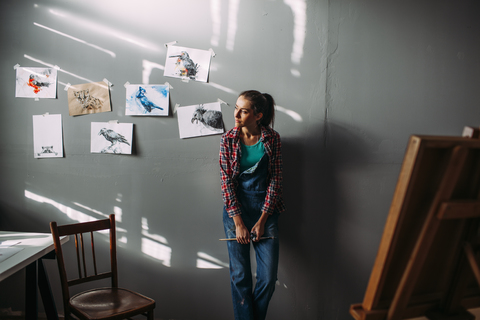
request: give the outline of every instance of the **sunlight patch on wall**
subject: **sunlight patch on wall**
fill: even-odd
[[[52,206],[57,209],[71,219],[77,222],[86,222],[99,220],[99,219],[90,215],[84,213],[80,211],[67,206],[55,201],[54,200],[31,192],[25,189],[25,197],[34,201],[41,203],[48,204]],[[76,205],[82,208],[90,211],[98,215],[103,219],[103,217],[108,217],[109,215],[103,213],[76,202],[72,202]],[[126,230],[117,226],[116,229],[118,233],[126,234],[128,232]],[[122,236],[117,240],[123,243],[127,243],[127,239],[126,236]],[[102,230],[98,232],[106,235],[108,234],[108,230]],[[116,219],[117,222],[117,216]]]
[[[221,0],[210,0],[210,7],[212,22],[212,37],[210,41],[211,45],[215,46],[219,46],[219,42],[221,27]]]
[[[49,9],[48,11],[52,14],[58,17],[62,18],[67,19],[70,25],[74,24],[78,25],[82,29],[89,29],[96,34],[101,33],[108,37],[113,37],[127,42],[138,46],[142,48],[154,51],[159,52],[163,51],[163,49],[154,43],[145,40],[134,36],[130,34],[124,33],[106,26],[86,19],[69,13],[61,10],[55,9]]]
[[[89,207],[76,202],[74,202],[72,203],[84,209],[92,212],[105,217],[108,218],[109,215],[105,214],[104,213],[97,210],[93,209]]]
[[[237,19],[239,7],[240,0],[230,0],[229,3],[228,25],[227,32],[227,38],[226,49],[229,51],[233,51],[235,42],[235,38],[237,30],[238,24]]]
[[[33,193],[25,189],[25,197],[34,201],[51,205],[66,215],[71,219],[80,222],[84,222],[98,220],[91,216],[79,211],[72,208],[59,203],[53,200]]]
[[[49,63],[47,63],[39,59],[37,59],[28,55],[24,54],[24,56],[25,58],[38,63],[44,65],[48,67],[53,68],[57,67],[57,70],[64,73],[72,76],[79,79],[89,83],[93,83],[93,81],[89,79],[85,78],[60,68],[59,67]],[[58,81],[58,83],[62,83],[59,81]],[[63,83],[61,84],[65,85],[67,84],[63,84]]]
[[[148,220],[142,216],[142,235],[145,237],[142,237],[142,252],[147,255],[152,257],[162,262],[163,265],[167,267],[171,267],[171,263],[172,249],[167,245],[168,243],[165,237],[155,234],[149,234]]]
[[[200,269],[215,269],[228,268],[230,264],[221,261],[221,260],[215,258],[203,252],[198,252],[197,255],[196,267]]]
[[[35,22],[33,24],[36,26],[44,29],[54,33],[70,39],[83,44],[108,54],[114,59],[117,55],[113,52],[96,45],[89,43],[88,42],[59,31],[40,24],[39,24]]]
[[[149,84],[149,79],[153,69],[157,69],[164,70],[165,68],[163,65],[153,62],[147,60],[143,60],[142,63],[143,68],[142,75],[142,84]]]
[[[284,0],[284,3],[290,7],[293,13],[294,21],[293,35],[294,37],[293,46],[291,56],[291,60],[294,65],[299,65],[303,57],[304,51],[304,46],[306,35],[307,8],[306,0]],[[291,71],[293,76],[299,77],[300,73],[297,69],[292,69]]]
[[[237,30],[238,26],[238,15],[240,0],[229,0],[228,3],[227,33],[226,49],[233,52]],[[219,46],[221,30],[222,30],[222,22],[221,15],[222,11],[221,4],[226,2],[222,0],[210,0],[210,8],[212,24],[212,36],[210,41],[211,45],[215,46]]]
[[[277,111],[282,112],[286,114],[292,118],[294,120],[298,122],[303,122],[303,117],[302,119],[301,115],[294,111],[289,109],[287,109],[283,107],[276,105],[275,108]]]

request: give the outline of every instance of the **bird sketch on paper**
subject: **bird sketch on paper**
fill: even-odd
[[[196,109],[192,116],[191,123],[195,123],[198,124],[199,122],[209,129],[214,130],[223,130],[223,124],[222,115],[221,111],[215,110],[208,110],[204,108],[203,104],[200,104]]]
[[[202,82],[208,82],[209,71],[211,62],[212,52],[209,50],[203,50],[192,48],[173,46],[169,46],[167,52],[164,71],[164,76],[178,78],[188,81],[190,80]]]
[[[42,80],[38,75],[32,74],[29,76],[28,85],[28,86],[33,88],[33,92],[36,94],[38,94],[41,90],[44,87],[48,87],[52,84],[50,82],[46,81],[42,81]],[[48,77],[48,75],[45,76]]]
[[[134,85],[130,84],[126,86],[126,104],[125,115],[152,116],[168,116],[169,108],[169,85]]]
[[[136,98],[144,108],[146,110],[144,111],[150,113],[153,111],[151,110],[156,108],[157,109],[162,110],[164,109],[158,106],[147,98],[145,95],[146,90],[144,88],[140,87],[139,88],[136,94]]]
[[[187,77],[193,80],[196,78],[196,75],[198,71],[199,65],[192,60],[189,55],[187,51],[181,51],[181,53],[177,55],[173,55],[169,57],[172,58],[177,58],[175,65],[178,70],[177,74],[181,77]]]
[[[130,147],[130,143],[128,141],[122,134],[118,133],[111,129],[102,128],[99,132],[98,135],[102,135],[109,143],[110,141],[110,145],[104,148],[99,152],[102,153],[122,153],[121,145],[119,144],[123,143],[129,145]]]
[[[180,138],[189,138],[209,135],[220,134],[224,132],[224,128],[221,109],[219,101],[212,103],[208,103],[177,108]]]
[[[53,68],[45,68],[23,67],[16,67],[16,82],[15,95],[16,97],[35,98],[56,98],[56,94],[57,70]]]

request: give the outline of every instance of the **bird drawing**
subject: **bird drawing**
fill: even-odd
[[[144,108],[145,110],[145,112],[151,113],[153,108],[154,109],[164,110],[164,109],[158,106],[147,98],[145,95],[146,90],[142,87],[139,87],[138,91],[136,93],[136,98]]]
[[[122,135],[110,129],[103,128],[99,131],[98,135],[102,135],[105,139],[111,143],[110,146],[105,147],[101,152],[102,153],[121,153],[121,150],[120,143],[124,143],[130,146],[130,144],[126,138]]]
[[[196,109],[192,116],[191,122],[198,124],[200,121],[203,125],[212,130],[223,130],[222,112],[215,110],[208,110],[203,107],[203,105],[199,105]]]
[[[199,65],[193,62],[189,55],[186,51],[182,51],[179,55],[174,55],[169,57],[172,58],[177,58],[177,60],[175,64],[180,68],[180,76],[188,77],[191,79],[195,79],[196,73],[197,75]]]
[[[36,94],[40,92],[42,87],[49,87],[50,83],[48,82],[42,82],[38,76],[33,74],[32,73],[29,77],[28,86],[32,87],[34,89],[34,93]]]

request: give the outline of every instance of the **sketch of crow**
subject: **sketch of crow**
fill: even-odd
[[[145,109],[146,112],[151,113],[152,109],[156,108],[157,109],[164,110],[164,109],[158,106],[149,100],[145,95],[146,90],[144,88],[140,87],[139,88],[136,94],[136,99],[138,99],[138,100]]]
[[[223,129],[222,112],[215,110],[208,110],[203,107],[203,105],[199,105],[195,111],[192,116],[191,122],[196,121],[197,125],[199,121],[208,128],[214,130],[219,130]]]
[[[116,146],[117,144],[124,143],[130,146],[130,144],[124,136],[110,129],[103,128],[99,131],[98,135],[102,135],[105,139],[111,143],[111,145],[105,148],[100,152],[103,153],[120,153],[121,151],[119,146]]]
[[[176,65],[178,66],[183,65],[183,69],[181,69],[181,76],[186,76],[192,79],[195,79],[195,77],[198,71],[198,64],[194,63],[192,59],[190,58],[188,53],[186,51],[182,51],[179,55],[170,56],[170,58],[176,57],[177,59]]]

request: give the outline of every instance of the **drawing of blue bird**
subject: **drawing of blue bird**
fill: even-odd
[[[179,55],[170,56],[170,58],[172,58],[176,57],[177,59],[176,65],[178,66],[183,65],[183,68],[180,69],[180,75],[190,77],[191,79],[195,79],[195,77],[198,71],[198,64],[194,63],[192,59],[190,58],[188,53],[186,51],[182,51]]]
[[[158,106],[149,100],[145,95],[146,90],[144,88],[140,87],[139,88],[136,94],[136,98],[141,104],[144,108],[146,112],[151,113],[154,108],[162,110],[164,110],[164,109]]]

